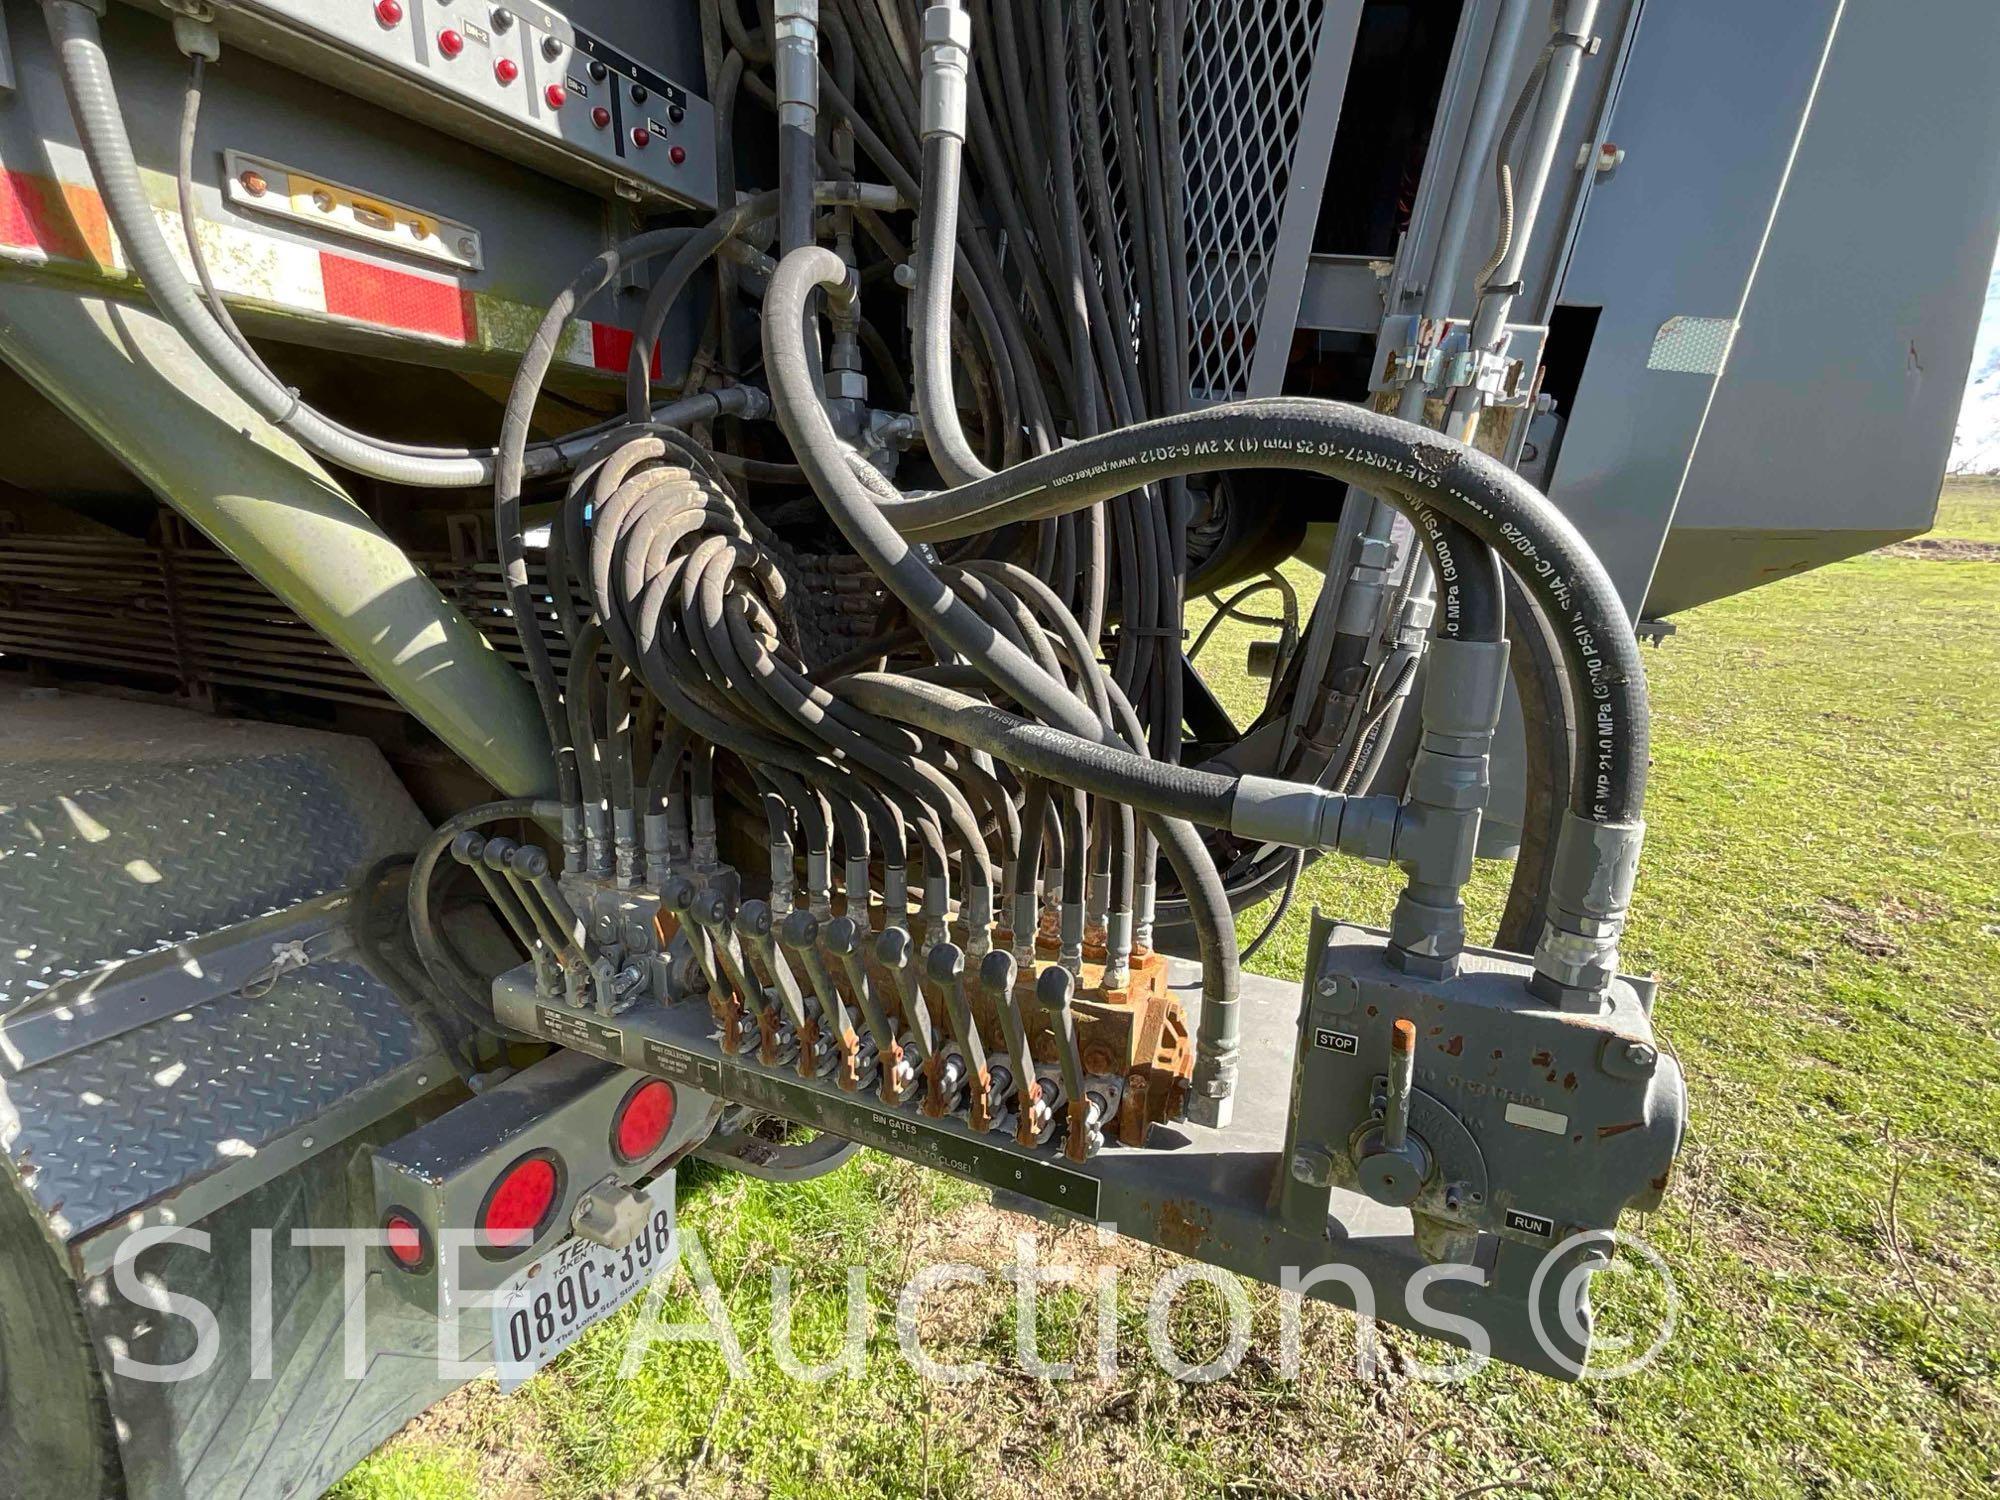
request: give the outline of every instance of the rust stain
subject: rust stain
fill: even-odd
[[[1462,1034],[1453,1036],[1449,1041],[1444,1044],[1442,1050],[1448,1055],[1455,1057],[1462,1055],[1464,1044],[1464,1039]]]
[[[1576,1073],[1572,1072],[1565,1075],[1562,1081],[1562,1087],[1567,1091],[1574,1091],[1578,1085],[1578,1079]]]
[[[1542,1068],[1550,1066],[1552,1062],[1552,1055],[1548,1050],[1544,1049],[1535,1053],[1531,1058],[1531,1066]]]
[[[1596,1134],[1601,1140],[1643,1127],[1643,1121],[1633,1121],[1624,1123],[1611,1125],[1602,1125],[1597,1127]]]
[[[1207,1242],[1212,1226],[1212,1212],[1195,1200],[1168,1199],[1162,1205],[1157,1217],[1158,1243],[1168,1249],[1184,1254],[1194,1254]]]

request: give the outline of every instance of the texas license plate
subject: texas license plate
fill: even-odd
[[[613,1250],[574,1235],[560,1242],[496,1290],[492,1310],[493,1347],[500,1390],[511,1393],[578,1338],[582,1332],[623,1305],[659,1273],[671,1267],[678,1255],[673,1173],[663,1174],[645,1191],[651,1206],[646,1227],[625,1247]]]

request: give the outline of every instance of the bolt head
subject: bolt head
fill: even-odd
[[[1301,1182],[1314,1186],[1330,1186],[1332,1178],[1332,1157],[1326,1152],[1314,1147],[1300,1147],[1294,1151],[1291,1162],[1291,1174]]]
[[[1636,1068],[1650,1068],[1656,1064],[1658,1055],[1656,1049],[1649,1044],[1641,1041],[1629,1042],[1624,1051],[1625,1060]]]
[[[1331,998],[1339,992],[1340,982],[1337,977],[1330,975],[1322,977],[1318,982],[1317,991],[1321,996]]]

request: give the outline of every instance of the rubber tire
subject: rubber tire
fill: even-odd
[[[0,1496],[119,1497],[126,1492],[105,1389],[79,1306],[77,1290],[12,1182],[0,1182]]]

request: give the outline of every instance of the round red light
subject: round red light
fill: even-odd
[[[648,1079],[635,1086],[624,1098],[615,1117],[613,1132],[613,1149],[622,1162],[629,1164],[654,1154],[666,1139],[675,1115],[676,1099],[672,1086],[661,1079]]]
[[[669,149],[669,160],[676,166],[680,165],[686,160],[686,151],[683,146],[676,144]]]
[[[499,82],[503,84],[509,84],[517,78],[519,73],[519,66],[513,59],[504,57],[495,62],[495,74]]]
[[[591,118],[594,126],[601,130],[609,127],[611,119],[610,111],[603,106],[595,106],[591,112]]]
[[[554,1164],[544,1157],[529,1157],[516,1163],[501,1176],[488,1196],[481,1223],[491,1247],[503,1249],[518,1248],[531,1244],[544,1226],[556,1199],[558,1178]]]
[[[377,0],[374,10],[379,23],[386,28],[396,27],[404,17],[404,9],[399,0]]]
[[[440,32],[437,41],[439,51],[447,59],[456,58],[464,49],[464,37],[455,29],[447,28]]]
[[[425,1239],[421,1228],[412,1218],[398,1211],[391,1211],[385,1219],[383,1226],[387,1241],[386,1248],[391,1259],[403,1269],[414,1270],[423,1264],[426,1254]]]
[[[566,102],[567,96],[566,91],[561,84],[549,84],[545,90],[545,99],[551,109],[561,109]]]
[[[648,145],[651,138],[650,133],[645,127],[634,127],[630,133],[632,144],[639,149],[643,149]]]

